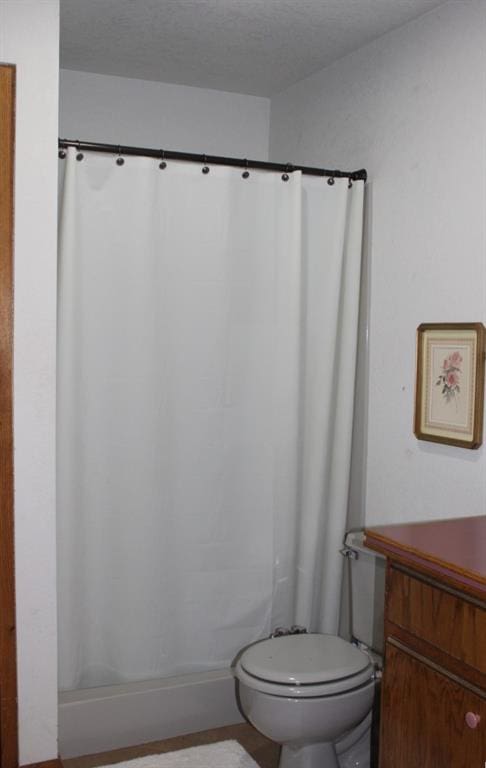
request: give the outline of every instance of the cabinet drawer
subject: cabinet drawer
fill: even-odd
[[[387,643],[382,696],[382,724],[380,754],[380,768],[483,768],[486,760],[486,702],[483,697],[444,674],[419,660],[392,642]]]
[[[481,606],[480,602],[445,590],[440,587],[414,577],[403,570],[391,566],[387,583],[387,619],[446,653],[481,672],[486,674],[486,606]]]

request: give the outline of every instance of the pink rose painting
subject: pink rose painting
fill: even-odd
[[[460,392],[460,376],[462,372],[460,367],[463,361],[461,354],[457,350],[444,359],[436,385],[442,387],[442,394],[447,403],[453,401]]]

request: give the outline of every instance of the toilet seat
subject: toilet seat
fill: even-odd
[[[249,647],[241,656],[236,667],[236,676],[243,683],[257,690],[270,695],[301,698],[326,696],[351,690],[357,688],[373,679],[374,668],[368,656],[362,651],[336,635],[312,634],[305,635],[292,635],[264,640]]]

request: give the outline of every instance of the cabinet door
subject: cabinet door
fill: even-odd
[[[386,661],[383,681],[380,768],[486,768],[486,701],[479,695],[432,667],[397,647],[392,641],[386,644]],[[480,718],[475,728],[470,727],[474,720],[473,714]]]

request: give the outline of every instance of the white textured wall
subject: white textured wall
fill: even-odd
[[[57,206],[57,156],[56,147],[58,100],[58,0],[3,0],[0,4],[0,61],[17,65],[16,100],[15,233],[14,430],[15,458],[15,535],[20,763],[25,764],[57,757],[57,678],[55,506],[55,373]]]
[[[237,156],[265,160],[268,155],[270,101],[266,98],[184,86],[66,70],[61,70],[60,87],[60,136],[94,141],[169,149],[189,152]]]
[[[416,327],[422,322],[461,321],[486,321],[486,3],[482,0],[463,0],[449,3],[388,34],[271,99],[271,159],[345,168],[367,166],[371,180],[368,191],[368,247],[371,261],[370,298],[369,395],[366,488],[362,488],[367,524],[486,514],[486,453],[484,447],[475,452],[416,440],[412,432]]]

